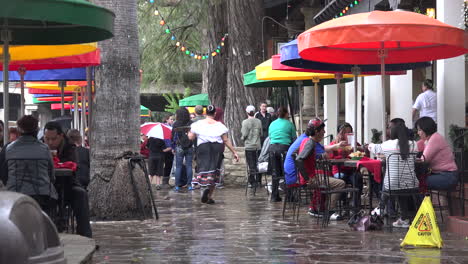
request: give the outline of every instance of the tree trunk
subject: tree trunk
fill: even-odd
[[[135,205],[131,208],[125,208],[130,203],[118,203],[110,204],[98,194],[106,193],[109,188],[116,190],[125,189],[126,181],[119,181],[112,187],[110,182],[102,182],[96,179],[109,179],[116,176],[114,172],[122,174],[117,177],[128,177],[129,169],[115,170],[116,164],[115,158],[125,152],[139,152],[139,107],[140,103],[139,90],[139,47],[137,17],[137,0],[93,0],[97,4],[111,10],[116,14],[114,38],[98,43],[101,50],[101,65],[97,67],[95,76],[96,84],[92,122],[90,128],[93,132],[90,139],[91,151],[91,163],[90,206],[92,213],[99,218],[104,218],[108,215],[117,216],[105,212],[118,212],[131,211]],[[138,186],[137,190],[144,190],[144,186]],[[122,192],[123,197],[132,195]],[[141,180],[140,185],[145,182]],[[133,199],[131,196],[126,199]]]
[[[222,52],[215,57],[210,56],[205,62],[203,69],[203,82],[202,93],[208,93],[210,98],[211,103],[218,107],[225,108],[226,104],[227,69],[228,56],[227,52],[229,38],[228,37],[224,47],[221,48]],[[226,10],[227,5],[225,0],[220,1],[218,0],[211,0],[208,9],[207,7],[208,27],[205,31],[204,38],[206,41],[202,44],[203,50],[208,50],[212,51],[216,49],[221,39],[227,31]]]
[[[245,107],[250,104],[257,106],[259,102],[265,99],[266,95],[264,90],[247,88],[243,86],[243,75],[253,69],[261,60],[262,43],[261,43],[263,8],[263,0],[253,0],[249,1],[241,0],[229,0],[227,3],[227,14],[229,38],[229,46],[228,51],[229,59],[227,79],[227,90],[225,116],[225,122],[232,132],[230,136],[233,144],[237,146],[241,145],[240,137],[241,133],[241,121],[246,118]]]

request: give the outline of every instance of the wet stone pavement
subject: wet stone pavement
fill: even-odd
[[[94,236],[100,248],[94,255],[93,263],[280,263],[411,263],[415,264],[456,263],[468,263],[468,239],[442,231],[444,246],[443,250],[433,249],[425,249],[401,250],[399,245],[406,232],[398,229],[384,231],[366,232],[351,231],[344,221],[332,223],[325,229],[321,229],[316,223],[316,219],[307,215],[305,206],[301,211],[301,215],[298,222],[289,218],[283,220],[281,215],[282,203],[268,203],[266,191],[260,190],[255,197],[244,195],[244,189],[232,189],[226,188],[215,192],[215,205],[200,204],[200,190],[189,193],[176,193],[166,190],[158,191],[156,199],[160,216],[158,221],[99,222],[93,224]]]

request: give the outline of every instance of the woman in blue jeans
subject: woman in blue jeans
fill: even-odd
[[[188,138],[187,134],[190,129],[190,125],[192,124],[188,110],[182,107],[176,111],[176,121],[173,125],[172,136],[172,142],[175,147],[176,170],[175,171],[175,185],[174,191],[178,192],[182,186],[187,185],[190,192],[194,189],[191,185],[192,179],[193,142]],[[185,168],[186,182],[182,177],[184,168]]]

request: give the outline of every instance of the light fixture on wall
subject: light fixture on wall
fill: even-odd
[[[427,8],[426,11],[426,15],[430,17],[435,19],[436,15],[435,10],[435,8]]]

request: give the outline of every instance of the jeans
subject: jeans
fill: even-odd
[[[284,158],[288,150],[289,146],[281,144],[271,144],[269,148],[269,162],[271,162],[272,172],[272,185],[271,200],[277,201],[281,200],[279,193],[279,181],[284,178],[284,174],[283,167]]]
[[[183,149],[177,145],[176,150],[176,165],[175,180],[176,186],[181,186],[183,185],[181,181],[182,171],[184,163],[184,158],[185,160],[185,165],[187,181],[187,186],[190,186],[192,181],[192,166],[193,152],[193,148]]]
[[[426,181],[428,189],[441,190],[449,190],[455,186],[458,182],[458,175],[457,171],[441,171],[443,172],[433,173],[427,177]]]
[[[257,174],[257,160],[258,156],[257,154],[257,150],[245,150],[245,154],[249,172],[248,182],[253,185],[258,179],[254,179]]]

